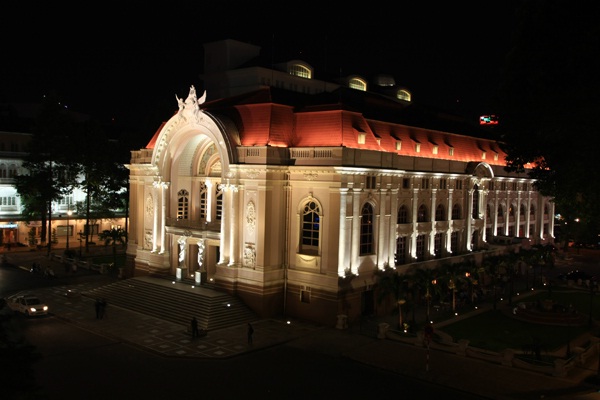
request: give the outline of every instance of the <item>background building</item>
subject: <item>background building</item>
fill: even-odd
[[[0,109],[0,245],[7,249],[19,246],[34,248],[44,242],[40,236],[41,232],[41,221],[36,220],[27,221],[22,214],[22,206],[20,197],[14,185],[14,176],[26,174],[23,164],[23,160],[27,153],[27,146],[34,136],[30,133],[32,122],[39,110],[40,104],[1,104]],[[85,203],[86,197],[85,192],[76,187],[71,193],[52,203],[52,217],[51,224],[53,244],[58,247],[66,247],[68,241],[70,247],[75,250],[80,244],[81,233],[85,232],[87,222],[84,215],[77,215],[76,203]],[[125,218],[122,212],[118,217],[114,218],[101,219],[97,218],[89,222],[90,227],[88,241],[97,243],[97,233],[118,226],[125,228]],[[85,234],[82,242],[85,247]]]
[[[192,86],[186,99],[177,99],[179,110],[161,126],[145,148],[133,151],[130,165],[130,220],[128,258],[134,274],[163,274],[220,287],[238,295],[261,316],[284,314],[331,325],[341,313],[351,319],[378,311],[376,302],[377,272],[387,265],[396,265],[399,271],[418,262],[424,269],[449,260],[481,259],[484,253],[503,251],[503,244],[524,240],[535,244],[553,241],[553,209],[551,200],[540,195],[526,173],[505,172],[505,154],[495,138],[493,129],[414,104],[410,91],[383,74],[370,80],[358,75],[330,80],[317,80],[312,65],[300,59],[265,67],[260,64],[260,47],[230,40],[205,44],[204,87],[200,96]]]

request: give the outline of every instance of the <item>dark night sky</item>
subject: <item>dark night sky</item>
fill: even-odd
[[[0,29],[4,42],[2,48],[0,102],[37,102],[43,95],[54,92],[71,109],[134,126],[144,142],[151,137],[161,121],[168,119],[177,108],[175,96],[186,97],[191,84],[202,91],[199,76],[203,67],[203,43],[230,38],[257,44],[277,63],[299,57],[315,66],[317,80],[324,69],[330,74],[341,71],[341,75],[357,74],[367,77],[380,73],[393,75],[397,83],[411,89],[414,101],[449,108],[460,107],[480,113],[494,112],[489,105],[510,42],[516,1],[456,2],[445,4],[423,1],[412,4],[373,1],[359,5],[370,9],[350,9],[350,3],[342,3],[327,10],[300,11],[291,9],[295,4],[285,2],[285,6],[250,2],[245,3],[222,1],[215,6],[196,1],[178,5],[174,2],[152,7],[147,3],[109,8],[105,2],[94,6],[86,2],[86,9],[58,8],[47,3],[39,5],[11,5],[3,14],[11,17]],[[349,7],[342,14],[335,11],[340,7]]]

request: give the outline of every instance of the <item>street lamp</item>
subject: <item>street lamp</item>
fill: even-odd
[[[72,211],[68,209],[67,214],[67,230],[66,235],[67,233],[66,242],[66,249],[68,252],[69,248],[70,225],[69,227],[70,216],[72,215]]]

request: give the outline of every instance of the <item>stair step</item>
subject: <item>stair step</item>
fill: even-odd
[[[255,313],[242,302],[239,298],[217,290],[203,287],[191,290],[192,284],[183,284],[173,285],[165,279],[159,278],[140,277],[122,280],[87,291],[81,294],[87,297],[98,298],[104,298],[109,305],[114,305],[183,325],[187,326],[195,315],[201,328],[207,330],[217,330],[258,320]]]

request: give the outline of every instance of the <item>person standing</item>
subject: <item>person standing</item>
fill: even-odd
[[[199,336],[198,326],[198,322],[195,316],[194,316],[191,321],[191,330],[192,338],[195,338]]]
[[[247,332],[248,345],[253,343],[253,336],[254,330],[252,325],[250,324],[252,323],[248,323]]]
[[[101,302],[99,298],[97,298],[95,302],[95,305],[96,319],[100,319],[101,311],[101,306],[102,308]]]

